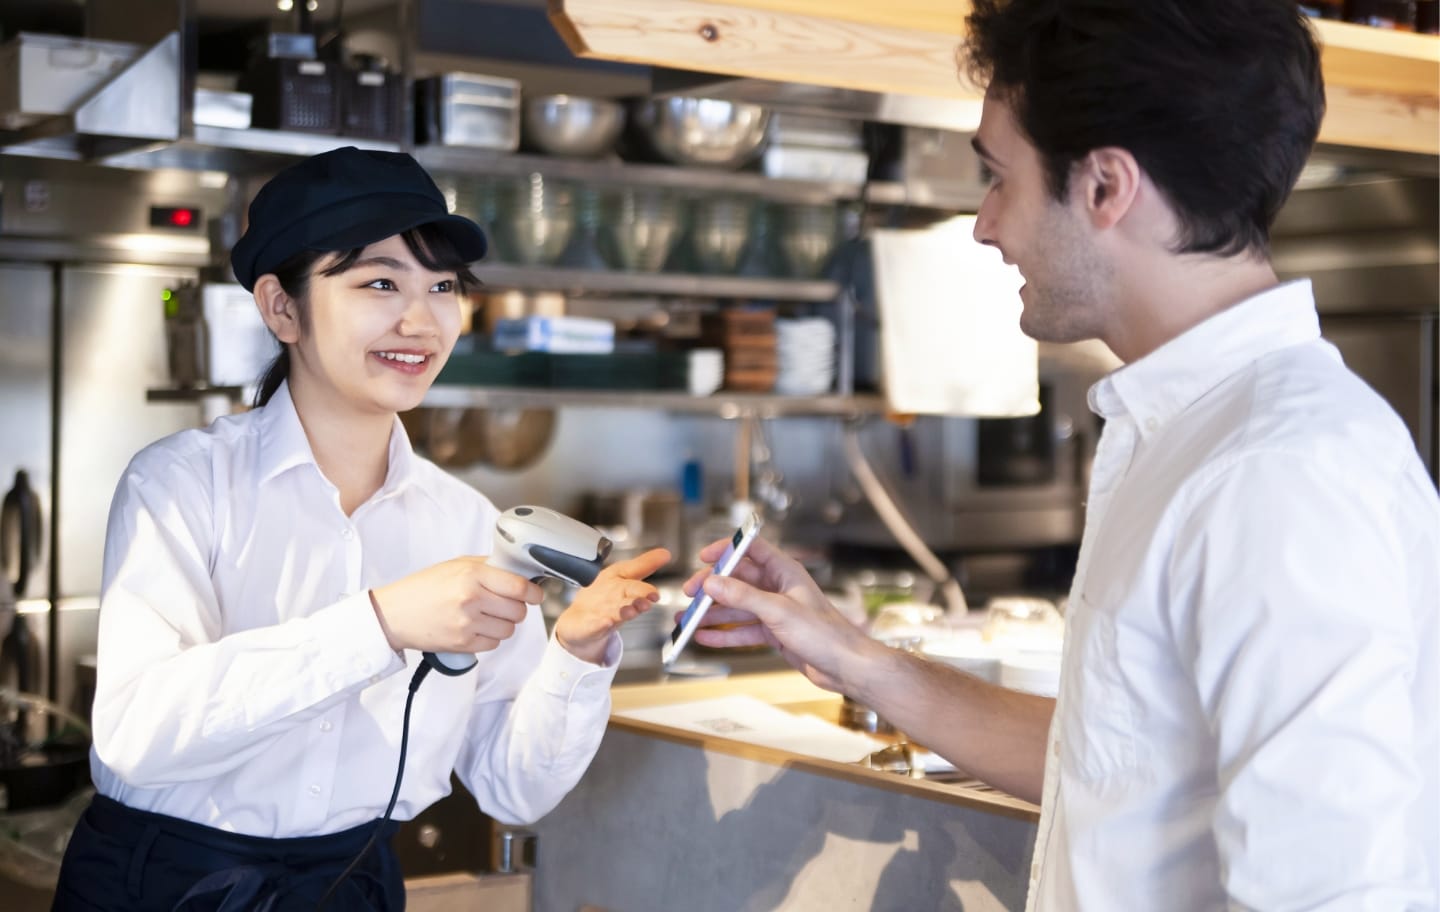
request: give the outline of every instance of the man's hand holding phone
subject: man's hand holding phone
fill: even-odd
[[[661,659],[663,668],[668,671],[672,670],[680,653],[699,629],[714,600],[704,592],[692,591],[693,600],[678,619],[669,643],[665,644]],[[761,524],[759,517],[751,513],[727,542],[724,550],[718,554],[710,571],[713,575],[724,576],[734,572],[758,534]]]
[[[830,603],[818,586],[799,564],[767,541],[757,538],[728,574],[720,575],[707,568],[688,580],[683,591],[690,595],[706,594],[715,602],[705,616],[705,625],[693,634],[697,643],[715,648],[767,645],[777,648],[786,661],[818,686],[837,692],[855,694],[872,663],[888,654],[884,646],[868,637]],[[722,539],[701,550],[701,561],[718,562],[731,542]],[[716,630],[716,625],[735,625]]]

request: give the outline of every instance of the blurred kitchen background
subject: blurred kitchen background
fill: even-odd
[[[102,542],[110,494],[131,454],[154,439],[244,406],[272,344],[226,263],[252,193],[273,172],[299,157],[344,144],[414,151],[459,211],[486,225],[494,244],[468,308],[469,330],[428,403],[405,419],[418,448],[503,506],[547,504],[606,528],[622,552],[663,543],[678,555],[665,580],[671,610],[697,545],[729,533],[738,503],[763,513],[770,537],[793,550],[861,621],[888,599],[946,602],[942,584],[952,576],[974,610],[1001,596],[1037,596],[1063,603],[1083,523],[1083,491],[1099,426],[1084,404],[1086,387],[1117,363],[1101,346],[1033,346],[1015,338],[1013,274],[985,249],[937,259],[934,240],[963,238],[984,189],[969,142],[979,105],[717,77],[574,58],[547,22],[544,0],[2,0],[0,14],[0,486],[3,491],[0,686],[41,697],[55,716],[89,714]],[[1313,279],[1327,337],[1404,418],[1433,477],[1437,466],[1437,183],[1434,157],[1322,146],[1278,221],[1272,253],[1281,276]],[[406,830],[409,872],[484,868],[485,822],[444,804]],[[0,837],[0,866],[38,909],[53,859]],[[627,631],[627,674],[654,675],[666,615]],[[52,758],[56,802],[83,782],[83,750]],[[0,728],[25,725],[45,709],[0,705]],[[704,657],[741,671],[764,656]],[[34,765],[18,735],[3,760]],[[934,555],[901,546],[906,524]],[[25,810],[14,786],[0,809]]]

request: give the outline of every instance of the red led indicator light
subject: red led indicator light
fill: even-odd
[[[198,207],[176,206],[155,206],[150,208],[149,225],[154,228],[195,229],[201,225],[202,217],[201,211]]]

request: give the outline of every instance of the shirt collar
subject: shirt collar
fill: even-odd
[[[1127,413],[1133,417],[1141,436],[1156,432],[1228,377],[1271,352],[1320,338],[1319,323],[1308,278],[1276,285],[1203,321],[1142,358],[1116,370],[1091,387],[1088,401],[1093,412],[1107,419]]]
[[[258,481],[262,484],[295,467],[308,464],[315,466],[317,474],[321,473],[288,389],[288,382],[283,382],[261,410],[260,422],[262,443],[259,454]],[[394,420],[389,444],[387,478],[373,499],[378,499],[399,493],[418,481],[418,460],[398,415]]]
[[[288,382],[282,382],[262,409],[259,420],[261,443],[258,459],[258,481],[262,484],[296,466],[315,463],[312,451],[288,390]]]

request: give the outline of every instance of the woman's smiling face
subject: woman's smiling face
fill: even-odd
[[[332,275],[324,274],[342,255],[322,258],[312,270],[301,336],[292,351],[290,382],[327,390],[340,402],[361,413],[406,411],[418,406],[455,345],[460,330],[462,301],[455,272],[433,272],[418,261],[402,236],[397,235],[365,247],[346,271]]]

